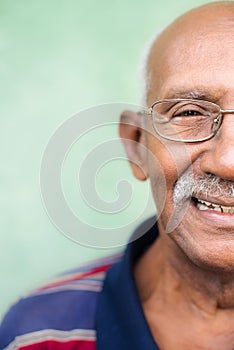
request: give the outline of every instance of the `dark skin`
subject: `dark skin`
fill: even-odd
[[[184,350],[234,350],[234,214],[219,213],[212,211],[199,211],[193,204],[189,206],[180,224],[170,234],[166,234],[166,226],[173,209],[173,189],[179,175],[190,169],[197,175],[213,174],[229,181],[234,182],[234,114],[225,114],[221,127],[216,136],[208,141],[192,144],[183,144],[161,139],[155,136],[150,121],[147,122],[147,131],[142,129],[140,117],[133,112],[125,111],[122,115],[120,130],[134,175],[141,180],[150,179],[153,193],[157,207],[162,205],[164,194],[160,192],[160,172],[157,163],[152,160],[156,158],[163,170],[166,181],[167,191],[163,209],[158,221],[160,237],[136,264],[134,274],[144,312],[153,336],[161,350],[173,350],[177,347]],[[193,10],[179,18],[163,32],[153,45],[148,62],[148,69],[151,79],[147,100],[149,108],[155,100],[178,97],[196,97],[217,103],[224,109],[234,109],[234,2],[209,4]],[[223,205],[234,206],[234,198],[216,197],[210,194],[208,201]],[[150,152],[146,152],[139,146],[144,144]]]

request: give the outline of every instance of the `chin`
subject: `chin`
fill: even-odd
[[[230,272],[234,273],[234,234],[233,217],[227,220],[218,214],[213,215],[213,213],[200,213],[195,206],[194,203],[191,203],[181,222],[175,230],[169,235],[171,238],[190,261],[201,268],[216,271]]]

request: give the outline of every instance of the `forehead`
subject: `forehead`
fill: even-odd
[[[233,17],[223,18],[216,21],[192,20],[185,23],[179,23],[177,27],[163,34],[159,39],[152,51],[149,59],[150,85],[149,99],[151,104],[153,100],[162,98],[187,97],[182,95],[193,90],[200,91],[213,96],[213,100],[217,100],[229,92],[234,94],[234,24]]]

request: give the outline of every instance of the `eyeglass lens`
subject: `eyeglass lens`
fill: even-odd
[[[220,114],[220,110],[219,106],[208,101],[184,100],[166,100],[157,102],[153,107],[152,115],[154,127],[161,136],[169,139],[181,141],[196,141],[206,139],[214,135],[217,131],[220,125],[219,120],[217,118]]]

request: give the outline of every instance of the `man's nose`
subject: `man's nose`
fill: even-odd
[[[225,114],[223,117],[223,121],[221,126],[217,133],[209,142],[209,148],[203,155],[201,161],[201,169],[206,173],[210,173],[219,176],[220,178],[234,181],[234,114]]]

